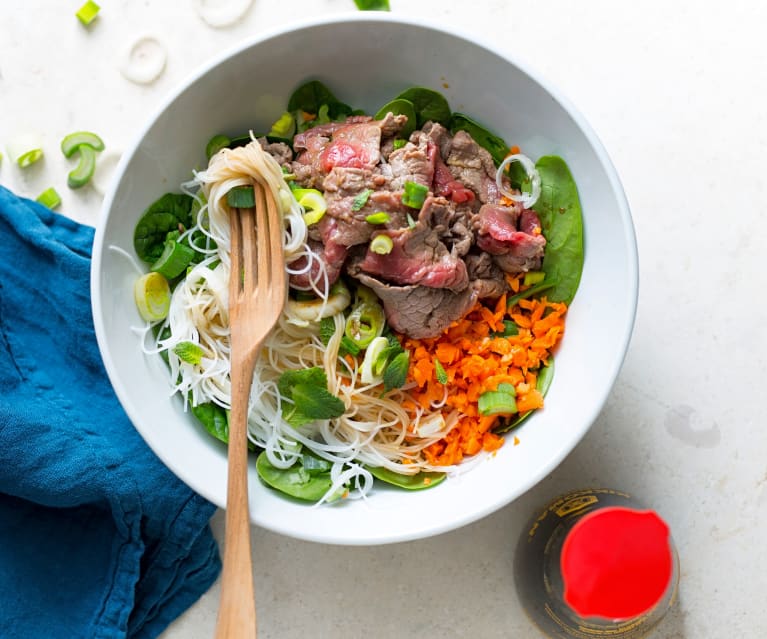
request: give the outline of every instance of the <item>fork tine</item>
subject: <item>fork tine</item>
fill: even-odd
[[[262,292],[268,289],[272,273],[271,264],[270,227],[267,215],[267,199],[265,187],[258,181],[255,186],[256,192],[256,207],[258,270],[257,285]]]
[[[258,255],[258,251],[253,240],[256,235],[256,216],[253,208],[249,208],[240,209],[240,218],[242,229],[242,237],[243,257],[242,261],[244,273],[243,276],[243,290],[247,291],[251,290],[255,285],[257,274],[256,268]]]
[[[279,209],[270,190],[267,190],[266,196],[266,200],[268,215],[269,233],[269,237],[271,248],[271,259],[273,267],[271,275],[271,282],[274,289],[279,291],[284,295],[286,284],[286,271],[284,267],[284,251],[282,223]]]
[[[241,272],[242,268],[242,231],[240,221],[239,209],[233,209],[230,213],[230,242],[231,248],[230,252],[231,266],[231,272],[229,282],[229,291],[230,301],[234,301],[238,296],[240,289],[240,277],[234,275]]]

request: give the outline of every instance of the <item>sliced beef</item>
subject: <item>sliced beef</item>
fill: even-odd
[[[391,152],[388,158],[389,169],[387,176],[390,180],[390,187],[395,190],[402,190],[406,181],[418,183],[431,188],[434,177],[434,170],[437,148],[422,131],[416,131],[411,136],[410,140],[401,148]]]
[[[429,121],[424,124],[421,130],[436,147],[439,151],[440,155],[443,159],[448,157],[452,143],[452,136],[444,126],[435,122]]]
[[[445,289],[414,285],[399,286],[387,284],[373,277],[361,273],[357,275],[361,283],[373,290],[382,302],[388,323],[394,330],[417,339],[435,337],[441,334],[452,322],[461,318],[473,307],[477,299],[477,291],[470,287],[460,292],[455,292]]]
[[[464,205],[458,205],[442,197],[433,197],[429,196],[425,201],[419,214],[419,222],[435,230],[438,236],[452,254],[460,257],[466,255],[474,242],[474,235],[471,229],[471,219],[473,215],[471,209]]]
[[[274,158],[281,166],[285,165],[289,165],[293,157],[293,153],[291,149],[287,144],[280,142],[271,143],[264,137],[260,137],[258,141],[262,148]]]
[[[539,269],[544,253],[546,240],[541,231],[540,221],[533,210],[520,210],[519,206],[513,207],[487,204],[482,206],[475,222],[477,234],[477,246],[493,256],[497,265],[506,272],[512,274]]]
[[[418,284],[433,288],[445,288],[455,291],[461,291],[469,284],[466,266],[461,257],[468,250],[471,240],[467,244],[466,236],[472,233],[466,228],[467,218],[456,210],[455,205],[442,198],[427,197],[414,226],[380,231],[392,238],[393,246],[390,253],[381,255],[368,250],[362,259],[357,259],[349,266],[352,274],[362,271],[380,277],[389,282],[402,285]]]
[[[465,261],[469,278],[472,286],[477,293],[478,299],[491,298],[497,298],[509,290],[508,284],[505,278],[504,271],[494,262],[493,258],[490,254],[482,252],[483,253],[473,253],[465,257]]]
[[[493,159],[487,150],[479,146],[466,131],[458,131],[453,138],[446,164],[450,172],[455,179],[473,191],[481,203],[498,203],[501,196],[495,181],[496,169]]]
[[[342,123],[334,122],[319,125],[295,136],[294,141],[294,148],[298,154],[292,166],[297,182],[305,187],[322,188],[325,176],[335,167],[360,168],[374,169],[381,159],[380,150],[382,136],[390,136],[405,124],[407,117],[388,114],[383,120],[375,121],[366,116],[352,116]]]
[[[311,262],[309,269],[300,273],[291,273],[289,279],[290,286],[299,290],[310,290],[315,287],[322,292],[326,291],[325,284],[328,288],[338,280],[348,253],[348,248],[334,242],[322,242],[309,239],[308,244],[317,258]],[[302,256],[288,266],[292,271],[300,271],[305,270],[310,259],[306,256]],[[323,268],[327,277],[327,283],[322,273]]]

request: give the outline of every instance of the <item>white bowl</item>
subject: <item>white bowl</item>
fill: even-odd
[[[327,20],[309,22],[263,35],[232,50],[194,74],[156,113],[121,160],[111,192],[107,194],[93,249],[92,300],[97,339],[108,375],[127,414],[151,448],[177,476],[216,505],[226,507],[226,451],[183,408],[180,396],[170,397],[168,372],[160,357],[144,356],[131,328],[141,324],[131,295],[136,272],[128,259],[108,247],[117,246],[132,254],[133,227],[146,206],[166,191],[176,191],[193,169],[204,165],[204,145],[213,134],[264,130],[284,109],[292,89],[309,78],[320,78],[345,102],[373,111],[409,86],[420,85],[443,91],[453,109],[469,114],[533,157],[554,153],[566,159],[578,186],[584,212],[585,264],[580,287],[567,316],[566,333],[556,357],[556,373],[544,407],[515,432],[521,444],[503,446],[498,453],[466,473],[429,490],[414,493],[385,488],[377,489],[368,499],[317,508],[292,501],[263,486],[250,463],[250,513],[254,524],[298,538],[336,544],[379,544],[420,538],[454,529],[492,513],[521,495],[554,469],[584,436],[603,406],[621,366],[633,329],[638,289],[637,251],[630,213],[619,179],[602,145],[581,115],[552,87],[527,67],[463,34],[389,14],[360,13]]]

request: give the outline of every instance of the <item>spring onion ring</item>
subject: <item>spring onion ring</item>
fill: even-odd
[[[514,202],[520,203],[526,208],[531,208],[537,201],[540,196],[541,190],[541,180],[535,165],[530,158],[522,154],[514,154],[505,158],[498,168],[496,174],[496,184],[500,192],[506,197]],[[531,185],[531,192],[517,194],[511,192],[504,187],[503,182],[504,173],[507,166],[516,161],[522,165],[530,179]]]
[[[166,64],[167,54],[165,47],[158,39],[152,36],[143,36],[132,44],[125,54],[120,69],[121,74],[128,80],[138,84],[149,84],[156,80],[163,72]]]
[[[214,28],[220,28],[230,26],[239,21],[249,10],[252,4],[252,0],[196,0],[196,6],[198,14],[205,23]]]

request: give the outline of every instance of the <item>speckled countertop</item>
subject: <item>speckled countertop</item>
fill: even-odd
[[[523,498],[482,521],[431,539],[374,548],[331,547],[289,539],[253,527],[260,636],[264,639],[289,636],[386,638],[404,636],[506,638],[539,636],[519,607],[512,579],[513,543],[530,513],[554,496],[571,488],[604,485],[629,491],[657,509],[671,525],[683,565],[679,604],[654,636],[665,639],[759,639],[767,635],[763,598],[767,587],[767,441],[762,403],[767,364],[765,281],[762,251],[767,242],[764,208],[767,144],[767,51],[762,42],[767,8],[748,0],[617,3],[610,0],[567,1],[477,0],[467,3],[426,0],[391,0],[393,10],[449,23],[521,57],[559,86],[591,123],[613,158],[632,208],[640,252],[640,300],[633,341],[611,397],[589,434],[560,467]],[[69,162],[56,149],[64,134],[82,127],[100,132],[111,150],[123,149],[166,95],[207,58],[241,39],[301,16],[329,14],[353,9],[351,0],[258,0],[235,28],[213,29],[201,22],[192,2],[103,0],[100,18],[87,30],[72,15],[82,2],[4,0],[0,5],[0,147],[23,130],[39,133],[48,152],[44,161],[23,172],[5,158],[0,167],[0,183],[32,198],[52,184],[63,196],[62,214],[96,225],[102,196],[91,187],[72,192],[65,186]],[[155,83],[142,87],[125,80],[118,70],[124,52],[142,35],[153,34],[167,47],[166,70]],[[164,633],[164,639],[212,637],[219,594],[218,584]],[[213,520],[216,536],[223,537],[221,512]]]

